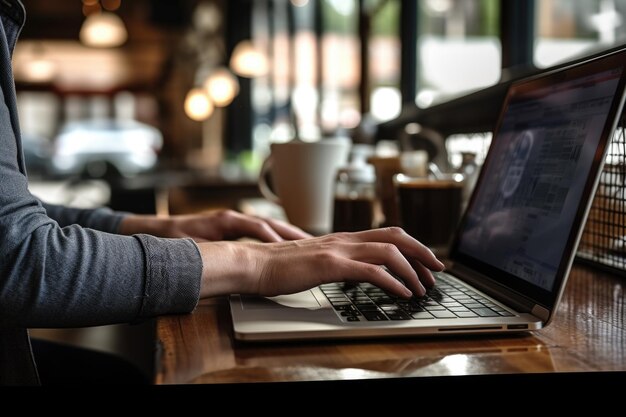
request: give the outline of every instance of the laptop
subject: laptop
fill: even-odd
[[[462,219],[451,243],[448,270],[436,274],[437,284],[423,299],[400,300],[369,284],[327,284],[301,293],[276,297],[230,296],[230,306],[235,338],[246,341],[263,341],[343,338],[349,339],[429,335],[536,331],[549,324],[553,318],[566,283],[603,166],[608,146],[624,107],[626,76],[626,49],[513,83],[508,90],[486,159]]]

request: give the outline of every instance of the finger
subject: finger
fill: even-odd
[[[425,286],[429,288],[433,288],[436,284],[436,280],[432,272],[418,261],[410,260],[410,262],[419,277],[420,282],[422,282]]]
[[[249,237],[254,237],[258,239],[263,242],[269,243],[276,242],[281,242],[285,240],[271,227],[265,222],[261,221],[250,221],[246,223],[250,226]]]
[[[370,263],[376,265],[383,265],[388,268],[390,272],[400,278],[409,289],[417,296],[421,297],[425,295],[426,290],[423,284],[421,283],[417,273],[414,268],[395,245],[386,243],[366,243],[364,244],[345,244],[338,247],[340,251],[347,257],[353,260]]]
[[[295,226],[288,223],[272,219],[260,218],[261,220],[266,222],[271,227],[285,240],[294,240],[307,239],[313,237],[313,236],[305,232],[299,228]]]
[[[262,220],[257,218],[244,215],[240,213],[233,213],[232,215],[231,224],[229,228],[233,237],[247,237],[254,238],[266,243],[281,242],[284,240],[269,224]]]
[[[426,267],[432,270],[441,271],[445,268],[444,264],[438,260],[431,250],[420,242],[409,235],[402,228],[393,227],[389,228],[378,229],[354,233],[352,238],[363,241],[391,243],[397,246],[404,255],[410,259],[418,260]]]
[[[367,282],[374,285],[390,294],[407,299],[412,297],[413,292],[401,282],[395,278],[381,266],[363,262],[348,259],[344,259],[337,267],[336,272],[342,277],[341,281]],[[331,278],[324,281],[331,282],[336,281],[336,279]]]

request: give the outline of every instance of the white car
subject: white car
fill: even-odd
[[[56,137],[52,157],[52,170],[54,175],[64,176],[77,174],[92,178],[97,178],[119,174],[128,177],[150,170],[155,167],[158,161],[158,152],[162,149],[163,139],[161,132],[156,128],[146,124],[130,120],[89,120],[85,121],[67,123]]]

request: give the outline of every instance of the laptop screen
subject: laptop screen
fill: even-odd
[[[537,294],[539,299],[549,304],[563,277],[564,263],[570,262],[581,220],[584,216],[606,145],[606,138],[614,121],[608,119],[622,95],[617,96],[624,69],[619,65],[590,74],[585,72],[534,80],[512,86],[498,128],[454,245],[453,257],[459,257],[502,284],[524,293]]]

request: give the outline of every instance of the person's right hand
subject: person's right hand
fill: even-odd
[[[429,249],[399,228],[389,228],[353,233],[341,233],[303,240],[275,243],[217,242],[199,244],[203,262],[201,298],[239,293],[267,296],[296,293],[330,282],[369,282],[392,294],[406,298],[425,295],[425,287],[432,287],[436,283],[431,271],[442,271],[444,266]],[[391,272],[401,279],[404,284],[389,273]]]

